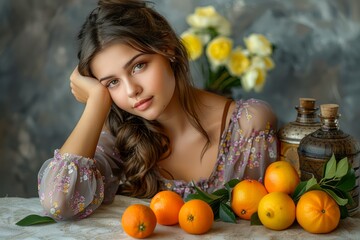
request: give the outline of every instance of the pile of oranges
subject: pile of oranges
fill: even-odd
[[[159,224],[169,226],[179,224],[184,231],[191,234],[202,234],[208,232],[212,226],[214,217],[213,212],[209,204],[202,200],[194,199],[186,202],[175,192],[165,190],[158,193],[151,199],[150,206],[148,206],[141,204],[134,204],[129,206],[124,212],[122,216],[122,225],[125,232],[129,235],[136,238],[145,238],[151,235],[154,231],[156,224]]]
[[[278,230],[283,230],[289,228],[296,220],[302,228],[311,233],[327,233],[332,231],[337,227],[340,220],[340,211],[339,207],[333,198],[324,191],[316,190],[311,190],[302,195],[296,206],[291,196],[300,182],[299,176],[297,172],[291,164],[285,161],[276,161],[269,166],[266,170],[263,184],[255,180],[243,180],[235,186],[232,193],[231,206],[239,218],[245,219],[249,219],[256,211],[262,224],[269,229]]]
[[[269,165],[266,170],[264,178],[264,183],[254,180],[247,179],[241,181],[233,188],[230,202],[231,208],[239,218],[249,220],[255,212],[259,219],[264,226],[273,230],[283,230],[289,228],[296,220],[302,228],[311,233],[327,233],[332,231],[337,227],[340,220],[340,211],[339,207],[333,198],[323,191],[317,190],[311,190],[302,195],[296,205],[291,196],[300,182],[299,176],[297,172],[291,164],[285,161],[277,161]],[[134,204],[128,207],[123,214],[122,219],[122,226],[125,232],[129,235],[136,238],[146,238],[152,234],[157,224],[165,225],[169,226],[178,224],[185,232],[192,234],[202,234],[208,232],[212,227],[214,216],[213,212],[209,204],[204,201],[196,199],[184,202],[180,195],[171,191],[161,191],[152,198],[149,206],[138,204]]]

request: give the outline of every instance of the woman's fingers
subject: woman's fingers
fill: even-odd
[[[82,103],[86,103],[87,100],[89,96],[89,91],[86,85],[87,84],[82,83],[84,77],[78,73],[77,67],[76,67],[70,77],[70,85],[71,91],[74,96],[76,100]]]
[[[72,73],[70,77],[70,86],[72,94],[73,94],[77,101],[84,103],[86,103],[90,95],[96,95],[100,92],[100,93],[104,91],[99,91],[97,90],[100,88],[105,88],[98,80],[94,78],[81,75],[78,70],[77,66]]]

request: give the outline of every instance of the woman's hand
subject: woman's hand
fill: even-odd
[[[70,83],[71,91],[74,96],[76,100],[82,103],[86,103],[90,97],[96,97],[103,98],[104,96],[99,94],[103,94],[108,95],[105,97],[110,97],[109,93],[106,87],[101,84],[97,79],[91,77],[87,77],[80,74],[77,66],[72,73],[70,77]]]

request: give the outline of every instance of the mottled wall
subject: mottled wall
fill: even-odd
[[[41,0],[0,0],[0,7],[0,187],[0,196],[20,196],[25,197],[36,196],[37,183],[36,178],[37,172],[43,162],[52,155],[54,149],[61,146],[82,112],[83,106],[75,101],[69,91],[68,77],[76,65],[76,35],[86,15],[96,4],[96,0],[65,0],[61,1]],[[279,119],[279,126],[295,119],[296,114],[294,109],[299,97],[315,97],[318,103],[338,103],[341,108],[341,128],[360,140],[360,111],[358,106],[360,97],[360,2],[356,0],[244,0],[216,0],[199,1],[191,0],[154,0],[157,9],[167,17],[179,34],[187,28],[184,18],[198,5],[212,4],[232,22],[236,44],[242,44],[242,38],[252,32],[264,33],[278,46],[274,58],[277,66],[269,75],[264,91],[260,94],[248,93],[242,96],[246,98],[253,97],[264,99],[272,105]],[[202,85],[195,68],[194,77],[198,85]]]

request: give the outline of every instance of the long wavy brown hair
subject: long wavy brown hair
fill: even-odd
[[[90,62],[98,52],[114,42],[128,45],[141,52],[162,55],[170,60],[176,81],[175,90],[183,109],[192,125],[207,139],[207,143],[204,147],[203,152],[205,151],[210,141],[208,135],[201,125],[196,112],[196,107],[198,103],[193,85],[191,81],[187,52],[175,32],[165,18],[153,9],[150,2],[137,0],[100,0],[97,6],[87,18],[78,36],[80,47],[78,54],[79,62],[78,71],[83,75],[93,77],[90,67]],[[113,103],[106,122],[107,127],[116,138],[116,145],[122,161],[121,168],[126,180],[119,187],[119,193],[126,195],[147,198],[151,197],[161,189],[160,173],[157,163],[165,155],[170,153],[170,141],[160,124],[156,121],[149,121],[140,117],[127,113]]]

